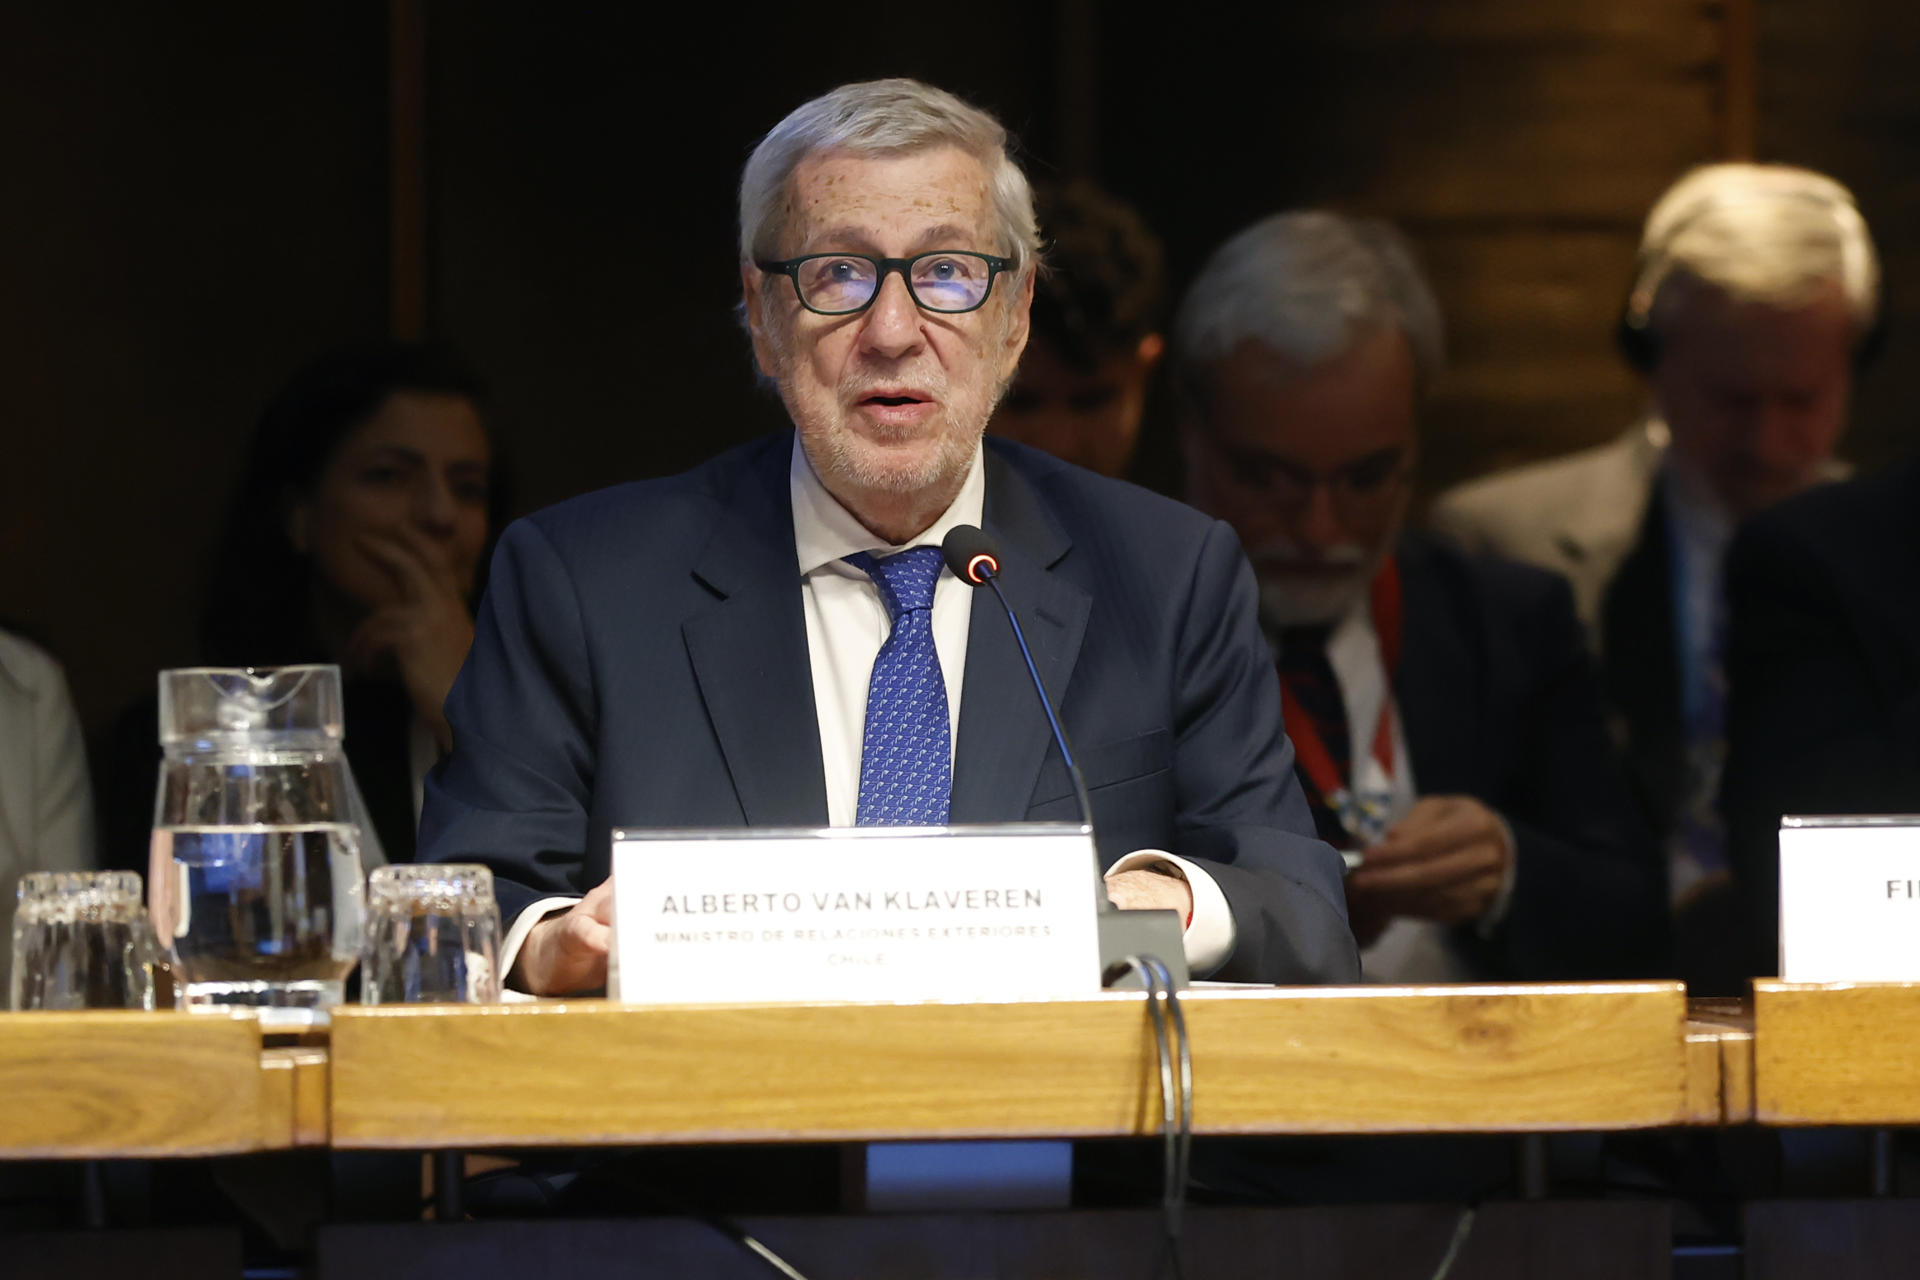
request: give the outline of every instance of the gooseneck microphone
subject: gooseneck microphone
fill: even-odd
[[[1092,808],[1084,781],[1033,659],[1016,614],[1004,595],[998,581],[1000,566],[997,546],[984,530],[972,525],[956,525],[945,535],[941,548],[945,563],[957,578],[973,587],[989,586],[1006,614],[1040,703],[1071,778],[1083,822],[1090,832],[1093,828]]]
[[[1168,910],[1120,911],[1109,901],[1095,854],[1096,903],[1102,985],[1127,986],[1129,975],[1146,991],[1148,1012],[1155,1040],[1161,1085],[1164,1147],[1162,1200],[1166,1243],[1175,1277],[1181,1275],[1179,1238],[1191,1163],[1193,1092],[1190,1042],[1177,991],[1190,983],[1183,943],[1184,923],[1178,913]],[[1072,781],[1085,827],[1093,831],[1092,807],[1084,781],[1035,664],[1018,619],[997,581],[1001,569],[996,544],[980,527],[959,524],[941,542],[944,561],[957,578],[973,587],[990,586],[1003,608]],[[1161,954],[1177,957],[1174,967],[1156,956]]]

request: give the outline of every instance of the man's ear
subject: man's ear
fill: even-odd
[[[774,343],[767,331],[764,312],[766,275],[750,262],[743,261],[741,265],[742,297],[742,314],[749,333],[756,364],[762,374],[770,378],[775,376]]]
[[[1143,374],[1150,374],[1158,365],[1165,354],[1166,344],[1162,334],[1155,332],[1147,334],[1141,338],[1135,349],[1134,356],[1136,363]]]

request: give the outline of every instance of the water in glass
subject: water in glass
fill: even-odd
[[[349,824],[314,824],[251,827],[174,827],[161,830],[156,845],[168,845],[176,890],[173,946],[190,1005],[277,1005],[324,1007],[339,1003],[356,955],[337,946],[342,914],[359,913],[359,863],[356,829]],[[357,937],[357,920],[347,927]]]
[[[257,671],[207,668],[161,672],[161,740],[165,750],[156,802],[149,889],[153,921],[171,952],[188,1009],[251,1006],[312,1010],[337,1004],[362,947],[364,916],[364,811],[344,755],[339,672],[336,667],[310,666]]]

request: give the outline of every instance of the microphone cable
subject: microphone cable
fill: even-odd
[[[1156,957],[1135,954],[1124,960],[1138,977],[1147,996],[1147,1009],[1155,1040],[1162,1109],[1162,1207],[1165,1243],[1165,1266],[1175,1280],[1184,1280],[1180,1241],[1191,1167],[1193,1090],[1191,1048],[1183,1009],[1168,966]],[[955,577],[973,587],[989,586],[1005,614],[1071,782],[1085,829],[1093,830],[1093,812],[1088,790],[1030,649],[1018,617],[1000,585],[1000,555],[991,537],[977,526],[959,525],[949,530],[940,544],[944,561]],[[1107,904],[1103,893],[1097,901]]]
[[[1059,747],[1073,786],[1083,820],[1090,829],[1092,824],[1092,807],[1084,779],[1073,757],[1055,713],[1051,699],[1047,694],[1017,617],[1000,586],[997,573],[982,575],[1006,613],[1019,648],[1034,685],[1040,693],[1040,701],[1056,743]]]
[[[1139,977],[1146,992],[1148,1013],[1155,1040],[1162,1109],[1162,1206],[1166,1265],[1174,1280],[1184,1280],[1180,1245],[1187,1190],[1191,1171],[1193,1091],[1191,1044],[1181,1002],[1166,964],[1154,956],[1130,955],[1125,962]]]
[[[1075,761],[1051,699],[1038,671],[1017,615],[999,584],[1000,567],[997,548],[990,536],[977,526],[957,525],[946,533],[940,548],[946,565],[958,580],[974,588],[990,587],[1007,618],[1049,726],[1070,778],[1083,823],[1090,832],[1093,827],[1092,807],[1084,778]]]

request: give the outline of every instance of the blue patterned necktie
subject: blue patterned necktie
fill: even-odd
[[[938,547],[917,547],[883,559],[862,552],[846,557],[845,561],[870,575],[892,619],[890,633],[876,656],[870,681],[862,751],[856,825],[946,825],[951,790],[949,714],[945,686],[932,631],[931,614],[935,585],[944,561]]]

